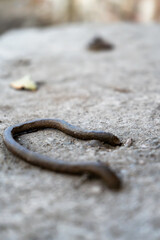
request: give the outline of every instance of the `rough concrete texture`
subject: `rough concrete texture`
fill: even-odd
[[[1,93],[0,104],[0,195],[0,239],[5,240],[75,240],[95,240],[99,239],[142,240],[160,240],[160,209],[159,205],[160,193],[160,139],[159,135],[160,125],[160,25],[147,26],[130,24],[106,25],[85,25],[67,25],[40,30],[34,29],[11,31],[0,37],[0,89]],[[109,163],[116,170],[123,180],[125,186],[118,194],[108,190],[100,180],[93,180],[80,184],[80,177],[58,174],[34,167],[13,156],[5,147],[2,137],[4,129],[11,125],[33,119],[44,118],[59,118],[86,129],[97,129],[114,132],[125,143],[129,138],[133,138],[134,142],[130,147],[124,146],[117,148],[112,148],[94,141],[89,142],[77,140],[53,130],[47,130],[29,134],[20,137],[19,141],[28,148],[50,156],[68,161],[82,161],[101,160]],[[41,83],[37,92],[17,91],[9,87],[10,82],[19,78],[29,73],[34,80]],[[113,51],[97,53],[87,51],[86,46],[95,35],[99,35],[113,43],[116,47]]]

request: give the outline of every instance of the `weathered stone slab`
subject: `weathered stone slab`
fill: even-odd
[[[0,104],[0,170],[0,238],[4,240],[38,240],[43,239],[70,240],[74,239],[101,240],[111,239],[132,240],[158,240],[160,236],[160,210],[159,205],[160,193],[159,189],[160,175],[160,73],[159,65],[160,61],[160,36],[159,25],[146,26],[129,24],[101,25],[83,24],[85,25],[68,25],[41,30],[33,29],[7,32],[0,39],[0,87],[1,91]],[[118,193],[111,192],[98,180],[86,182],[78,188],[74,188],[80,177],[67,176],[50,172],[33,167],[17,158],[7,151],[2,139],[2,135],[5,128],[16,123],[43,117],[52,118],[59,118],[84,128],[93,129],[109,130],[119,136],[123,142],[132,137],[134,141],[131,147],[124,146],[114,149],[97,143],[74,140],[70,137],[56,131],[46,131],[29,134],[20,138],[20,142],[31,149],[50,156],[68,161],[82,161],[101,160],[109,163],[120,175],[124,182],[124,189]],[[17,91],[9,87],[11,81],[21,78],[26,74],[30,74],[33,80],[43,83],[37,92]],[[98,34],[115,45],[115,50],[106,52],[89,52],[86,48],[89,41]]]

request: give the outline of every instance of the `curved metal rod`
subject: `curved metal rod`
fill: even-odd
[[[107,186],[112,189],[120,189],[121,185],[121,181],[119,177],[113,172],[107,164],[100,162],[67,162],[50,158],[29,150],[24,147],[18,143],[15,139],[16,136],[36,131],[47,128],[57,129],[64,133],[76,138],[84,140],[98,140],[109,144],[113,146],[117,146],[121,144],[120,140],[114,135],[112,133],[108,133],[100,131],[92,131],[84,130],[78,127],[72,125],[62,120],[56,119],[38,119],[23,123],[8,127],[4,132],[3,136],[5,144],[9,150],[15,155],[23,159],[31,164],[57,172],[63,173],[76,174],[90,173],[90,174],[98,176],[103,179]]]

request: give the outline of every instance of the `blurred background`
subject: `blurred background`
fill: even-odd
[[[69,22],[80,22],[85,21],[90,22],[104,22],[106,23],[118,21],[128,21],[143,22],[148,23],[154,21],[160,21],[160,0],[0,0],[0,34],[10,29],[22,27],[26,27],[37,26],[41,27],[48,26],[54,24],[64,23]]]

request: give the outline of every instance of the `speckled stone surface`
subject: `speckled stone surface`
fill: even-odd
[[[160,209],[159,205],[160,193],[160,42],[160,25],[136,25],[132,24],[96,25],[90,24],[78,25],[74,24],[45,29],[34,29],[10,31],[0,37],[0,168],[0,239],[5,240],[98,240],[114,239],[127,240],[156,240],[160,239]],[[128,139],[133,138],[133,145],[114,148],[92,141],[88,142],[77,140],[53,130],[46,130],[19,137],[21,144],[35,151],[60,159],[68,161],[96,161],[101,160],[109,163],[123,179],[124,187],[118,194],[108,190],[100,180],[81,182],[79,177],[58,174],[34,167],[13,156],[5,147],[2,136],[5,128],[11,125],[36,118],[60,118],[83,128],[110,131],[117,135],[125,143]],[[10,82],[24,76],[29,73],[33,80],[41,83],[37,92],[17,91],[9,87]],[[89,52],[85,46],[98,34],[115,45],[114,51],[105,52]]]

